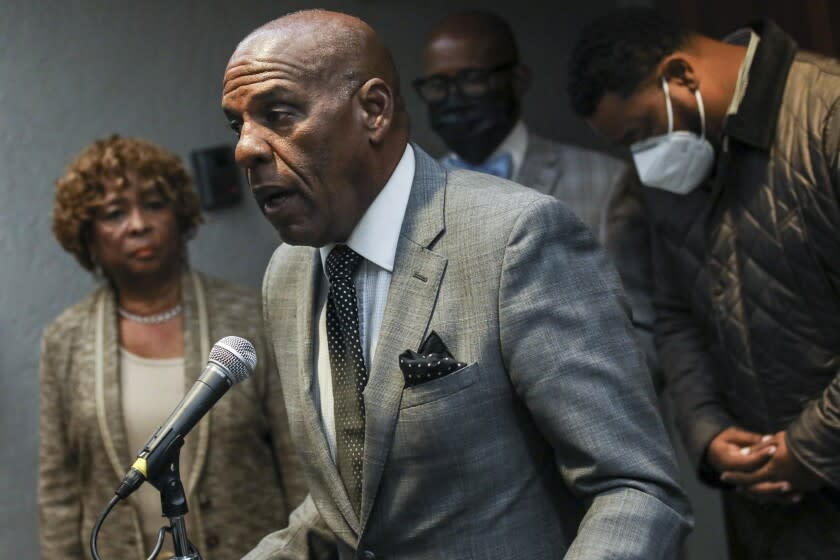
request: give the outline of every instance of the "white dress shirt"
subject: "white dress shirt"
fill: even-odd
[[[397,245],[414,177],[415,161],[413,149],[407,144],[404,154],[388,181],[349,236],[346,245],[363,257],[354,275],[359,312],[360,338],[366,365],[369,373],[375,352],[391,279]],[[336,445],[332,376],[329,358],[326,329],[326,303],[329,284],[325,271],[325,260],[335,244],[331,244],[320,248],[323,277],[320,286],[316,315],[318,327],[314,341],[313,399],[321,414],[321,421],[333,461],[335,461]]]

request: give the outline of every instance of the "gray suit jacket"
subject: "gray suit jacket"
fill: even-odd
[[[416,172],[399,242],[379,340],[364,395],[366,411],[364,481],[360,515],[353,510],[331,457],[312,396],[314,308],[321,272],[317,249],[281,245],[271,260],[264,281],[266,323],[283,385],[292,437],[302,457],[311,496],[293,513],[289,528],[267,536],[247,560],[315,558],[322,542],[334,538],[341,558],[476,559],[620,558],[645,560],[674,557],[691,523],[689,509],[679,482],[673,453],[655,404],[651,383],[623,308],[618,278],[586,227],[557,200],[500,179],[465,171],[448,172],[416,146]],[[469,365],[440,379],[405,388],[397,357],[406,349],[417,349],[432,330],[438,333],[455,358]]]
[[[603,153],[553,141],[531,133],[523,162],[514,180],[519,183],[556,198],[562,202],[587,224],[611,256],[620,274],[625,292],[632,309],[632,318],[639,342],[643,349],[658,392],[664,383],[653,339],[654,314],[652,305],[653,275],[650,241],[650,227],[642,200],[642,188],[633,166]]]
[[[513,180],[538,191],[555,197],[562,202],[589,226],[599,240],[603,241],[607,234],[608,218],[607,214],[611,199],[634,174],[630,166],[618,159],[599,152],[550,140],[531,133],[528,137],[528,146],[521,166]]]

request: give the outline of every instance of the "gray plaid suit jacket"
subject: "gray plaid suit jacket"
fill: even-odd
[[[623,185],[635,179],[631,166],[618,159],[596,151],[553,141],[531,133],[528,137],[528,146],[521,166],[513,180],[518,183],[554,197],[561,201],[592,229],[597,238],[603,242],[607,235],[608,221],[608,209],[612,198],[624,192]]]
[[[352,509],[329,450],[312,396],[314,308],[321,272],[317,249],[281,245],[268,265],[263,288],[268,337],[282,380],[291,433],[303,461],[311,496],[292,514],[289,528],[267,536],[246,560],[321,558],[330,546],[343,558],[460,559],[640,559],[673,558],[692,523],[688,505],[678,481],[675,459],[656,406],[651,383],[623,307],[619,279],[586,227],[558,201],[507,181],[467,171],[448,172],[415,145],[416,172],[398,247],[384,318],[365,393],[366,429],[363,495],[360,515]],[[455,358],[470,365],[451,374],[417,386],[405,387],[397,356],[407,349],[416,350],[432,329],[438,333]]]
[[[642,201],[642,188],[633,166],[603,153],[553,141],[531,133],[523,162],[514,180],[519,183],[556,198],[562,202],[587,224],[612,257],[622,279],[625,292],[631,307],[638,340],[644,351],[658,392],[664,384],[653,339],[654,312],[652,303],[653,283],[649,225]]]

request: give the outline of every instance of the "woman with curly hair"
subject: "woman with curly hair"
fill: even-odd
[[[188,532],[205,559],[238,559],[265,534],[285,524],[289,513],[304,497],[305,489],[296,455],[291,447],[279,381],[263,349],[259,293],[200,274],[188,266],[186,244],[201,221],[198,201],[185,168],[176,156],[146,141],[113,136],[88,146],[69,166],[57,183],[52,229],[60,245],[102,281],[98,289],[62,313],[44,332],[41,357],[41,428],[39,486],[42,558],[78,560],[88,557],[87,542],[96,517],[111,498],[126,469],[156,427],[161,424],[204,368],[213,341],[233,333],[255,343],[259,364],[249,380],[233,388],[190,433],[181,452],[180,470],[189,501]],[[103,559],[145,559],[163,522],[158,492],[146,483],[110,514],[99,535],[99,550]]]

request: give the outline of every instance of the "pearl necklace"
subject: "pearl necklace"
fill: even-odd
[[[182,311],[182,304],[178,303],[173,308],[154,315],[138,315],[130,312],[120,307],[117,309],[120,316],[130,321],[143,324],[158,324],[166,322],[179,315]]]

